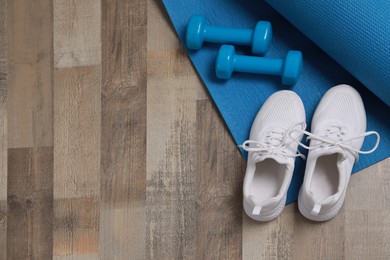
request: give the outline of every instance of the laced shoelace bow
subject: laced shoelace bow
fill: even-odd
[[[268,132],[266,138],[268,139],[262,143],[258,141],[252,140],[247,140],[241,145],[239,147],[248,152],[255,152],[256,155],[275,155],[279,156],[283,158],[291,158],[300,157],[303,159],[307,158],[303,154],[298,151],[296,153],[292,153],[287,151],[288,145],[292,142],[300,143],[300,139],[303,134],[303,132],[306,127],[306,123],[302,122],[295,125],[286,130],[284,129],[275,129]],[[295,132],[298,132],[298,136],[294,137],[291,134]],[[300,126],[300,129],[295,129]]]
[[[351,152],[357,161],[359,154],[369,154],[375,151],[379,144],[380,140],[380,136],[378,132],[374,131],[370,131],[363,133],[351,138],[345,139],[346,134],[343,130],[343,127],[334,125],[328,127],[323,135],[319,135],[311,133],[305,130],[297,130],[293,129],[290,134],[296,131],[303,134],[307,135],[307,140],[314,140],[319,142],[319,144],[312,146],[308,146],[299,141],[298,140],[298,145],[308,150],[313,150],[318,148],[333,147],[338,147],[344,150]],[[376,135],[376,142],[373,148],[369,150],[359,150],[354,148],[348,144],[352,141],[370,136],[371,135]],[[295,142],[297,140],[291,139]]]

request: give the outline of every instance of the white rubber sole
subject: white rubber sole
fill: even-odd
[[[298,198],[298,206],[299,210],[304,217],[313,221],[326,221],[331,219],[335,217],[340,210],[342,208],[346,191],[334,207],[328,211],[324,213],[316,215],[312,214],[310,209],[307,208],[304,203],[302,198],[301,197],[301,190],[300,190]]]
[[[260,215],[253,215],[252,213],[253,209],[244,199],[243,204],[244,210],[247,216],[254,220],[264,222],[270,221],[276,219],[282,212],[285,206],[286,202],[286,197],[285,195],[281,202],[275,209],[275,210],[270,213],[271,214],[263,215],[260,212]]]

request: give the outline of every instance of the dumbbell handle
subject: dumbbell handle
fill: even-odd
[[[240,45],[251,45],[253,37],[253,30],[251,29],[238,29],[226,27],[220,27],[207,25],[204,30],[204,36],[207,41],[217,43],[228,43]]]
[[[273,75],[280,75],[283,73],[283,69],[284,59],[276,59],[259,57],[236,55],[234,59],[234,71],[240,72],[257,73]]]

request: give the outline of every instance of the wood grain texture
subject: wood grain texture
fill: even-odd
[[[176,50],[181,47],[180,41],[176,35],[176,33],[171,24],[171,22],[163,4],[161,0],[148,0],[147,17],[147,40],[147,47],[148,51],[157,51],[155,50],[164,51],[169,51]],[[182,67],[187,69],[190,67]]]
[[[100,226],[100,257],[104,259],[145,259],[145,229],[146,217],[145,213],[146,163],[146,81],[147,74],[146,53],[146,42],[147,6],[146,1],[127,0],[123,1],[116,0],[114,1],[102,0],[102,100],[101,153],[101,195]]]
[[[147,113],[148,131],[147,148],[148,152],[147,161],[147,212],[147,259],[180,259],[187,258],[195,253],[196,207],[195,197],[196,175],[196,87],[198,83],[196,78],[184,76],[172,77],[167,74],[163,75],[156,72],[160,76],[150,77],[148,81],[148,109]],[[160,58],[158,57],[148,56],[148,61]],[[167,66],[170,60],[166,58]]]
[[[7,118],[6,109],[7,87],[7,48],[6,44],[7,40],[6,29],[6,0],[0,0],[0,259],[6,259],[6,254],[7,234],[6,230],[7,224],[7,164]]]
[[[245,169],[245,163],[176,35],[160,0],[79,0],[0,0],[0,260],[9,259],[241,259],[390,259],[390,157],[352,176],[343,208],[333,220],[322,223],[307,221],[299,212],[295,203],[287,206],[279,219],[266,223],[253,222],[242,211],[242,185]]]
[[[196,184],[197,218],[196,243],[197,241],[196,259],[241,259],[242,251],[242,185],[244,166],[244,161],[236,147],[232,143],[232,139],[223,124],[222,121],[209,100],[199,100],[197,103],[197,141],[198,145],[197,154],[197,177]]]
[[[148,36],[152,37],[164,28],[164,35],[160,40],[164,43],[166,38],[170,43],[170,47],[163,44],[148,44],[148,54],[147,58],[148,72],[147,97],[147,145],[146,208],[147,223],[146,232],[146,259],[188,259],[195,254],[196,208],[195,196],[196,174],[196,111],[197,89],[200,81],[194,75],[188,59],[179,42],[175,37],[172,29],[167,26],[168,21],[164,20],[163,13],[158,11],[162,4],[155,1],[148,1]]]
[[[97,259],[99,255],[100,181],[101,98],[101,2],[94,0],[71,1],[65,0],[54,0],[54,65],[56,69],[54,76],[54,201],[53,254],[57,260],[70,256],[78,258]]]
[[[54,204],[53,242],[53,254],[55,259],[61,259],[66,257],[79,259],[79,257],[88,257],[88,259],[98,259],[99,251],[99,217],[100,205],[98,200],[93,197],[83,197],[81,198],[73,198],[55,199]]]
[[[345,200],[345,239],[345,251],[346,259],[389,259],[390,255],[390,157],[352,176],[350,182],[348,191]]]
[[[208,99],[209,97],[206,88],[204,88],[202,83],[192,66],[187,54],[185,50],[177,36],[175,31],[172,26],[168,15],[161,1],[157,0],[148,0],[147,22],[147,34],[148,38],[147,42],[148,68],[148,79],[153,79],[162,76],[168,78],[174,78],[184,76],[188,77],[185,79],[197,85],[195,87],[197,99]]]
[[[101,2],[98,0],[80,0],[76,1],[64,0],[54,0],[54,63],[56,68],[72,67],[77,66],[81,66],[100,65],[101,61],[101,28],[100,24],[101,18]]]
[[[101,70],[100,66],[62,68],[56,70],[54,76],[54,102],[54,125],[55,129],[54,140],[54,229],[54,247],[53,251],[55,256],[76,254],[80,256],[85,254],[98,256],[99,240],[99,211],[100,189],[100,124],[101,106],[100,102],[101,94]],[[83,225],[86,221],[89,225]],[[83,213],[79,217],[81,210]]]
[[[53,207],[53,84],[53,18],[52,14],[53,8],[51,1],[45,0],[32,1],[20,0],[7,1],[7,37],[8,69],[7,82],[8,86],[7,109],[8,162],[7,201],[8,206],[7,219],[7,259],[49,259],[52,255]]]
[[[8,237],[7,242],[7,259],[50,259],[52,256],[52,244],[53,216],[52,212],[53,202],[53,151],[52,147],[39,147],[37,148],[8,148],[8,210],[7,233]]]
[[[26,1],[28,0],[7,0],[7,12],[8,70],[8,98],[7,102],[8,128],[12,130],[8,132],[8,148],[29,147],[45,147],[53,145],[53,93],[52,89],[53,79],[53,9],[52,2],[48,0]]]
[[[293,246],[295,252],[294,257],[298,259],[345,259],[345,242],[344,238],[346,234],[345,225],[345,211],[343,207],[335,218],[334,218],[328,222],[321,222],[317,223],[307,220],[297,211],[296,219],[294,226]]]
[[[54,115],[55,135],[54,160],[55,177],[54,188],[54,198],[93,197],[99,198],[100,190],[100,157],[101,97],[101,70],[100,66],[92,66],[88,67],[78,67],[55,70],[55,86],[54,95],[55,105]]]

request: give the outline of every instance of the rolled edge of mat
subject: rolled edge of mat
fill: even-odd
[[[291,1],[267,0],[270,5],[317,45],[322,49],[390,107],[390,23],[387,22],[390,15],[390,1],[382,0],[363,2],[365,1],[347,0],[337,0],[333,1],[323,0],[312,1],[300,0]]]

